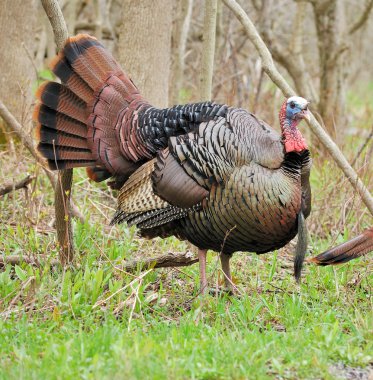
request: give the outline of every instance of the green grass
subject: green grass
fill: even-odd
[[[131,379],[209,379],[334,378],[329,372],[331,365],[341,362],[352,367],[367,367],[373,360],[373,324],[371,291],[373,282],[367,258],[338,268],[320,268],[307,265],[301,286],[296,286],[291,275],[291,261],[287,253],[262,256],[236,254],[233,260],[235,278],[241,295],[198,298],[198,267],[194,266],[177,270],[154,270],[142,277],[140,273],[131,276],[116,269],[122,257],[130,257],[139,252],[186,249],[185,244],[171,238],[164,242],[147,243],[137,239],[133,232],[123,228],[112,232],[110,237],[104,233],[100,224],[89,225],[75,224],[77,255],[76,266],[65,270],[51,268],[47,263],[38,269],[25,264],[14,267],[8,266],[0,274],[1,321],[0,326],[0,379],[67,379],[71,378],[98,379],[126,378]],[[34,229],[23,226],[12,227],[2,224],[1,231],[6,255],[12,253],[22,241],[22,251],[35,254],[47,251],[54,257],[53,234],[37,234]],[[216,256],[211,254],[209,260],[210,281],[213,286],[218,276]],[[316,244],[321,249],[328,245],[328,241],[320,241]]]

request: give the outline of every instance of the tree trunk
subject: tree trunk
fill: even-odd
[[[203,43],[202,58],[201,66],[200,89],[200,100],[204,101],[207,100],[211,100],[212,86],[212,82],[214,63],[215,46],[216,30],[217,8],[217,0],[205,0],[204,21]]]
[[[182,100],[181,92],[183,87],[185,63],[186,44],[190,26],[193,4],[193,0],[180,0],[177,5],[177,16],[173,30],[172,43],[173,64],[172,73],[172,85],[170,89],[171,94],[170,98],[171,100],[171,104],[180,104]]]
[[[328,132],[335,137],[335,130],[338,129],[340,123],[341,105],[337,102],[341,99],[338,95],[338,84],[341,77],[341,59],[342,53],[338,51],[340,44],[339,40],[341,36],[340,25],[341,20],[339,20],[338,16],[340,12],[339,8],[345,5],[336,0],[326,2],[319,2],[313,3],[314,7],[316,28],[318,37],[319,59],[320,81],[319,99],[318,110]]]
[[[170,66],[172,18],[173,9],[171,0],[161,0],[157,1],[147,0],[138,1],[128,0],[123,0],[122,12],[123,12],[118,45],[118,52],[119,60],[144,97],[153,105],[157,107],[164,107],[168,106],[168,97]]]
[[[0,8],[0,44],[1,48],[0,61],[1,74],[0,79],[0,98],[20,123],[26,126],[25,121],[30,121],[30,115],[29,108],[32,98],[31,85],[36,79],[36,73],[32,61],[36,21],[37,9],[36,4],[36,0],[2,0]]]

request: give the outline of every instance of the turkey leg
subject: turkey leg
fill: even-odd
[[[207,288],[206,266],[206,260],[207,250],[198,249],[199,266],[200,272],[200,290],[202,294],[206,294]]]
[[[225,286],[231,291],[233,290],[232,283],[233,285],[230,269],[230,261],[231,255],[227,255],[221,252],[220,257],[223,272],[224,274]]]

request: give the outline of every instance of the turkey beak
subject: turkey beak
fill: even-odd
[[[302,112],[302,117],[306,120],[308,121],[306,122],[310,122],[310,114],[308,110],[308,109],[304,110]]]
[[[304,119],[308,121],[309,123],[310,121],[310,114],[308,108],[308,104],[300,113],[300,115],[299,115],[301,119]]]

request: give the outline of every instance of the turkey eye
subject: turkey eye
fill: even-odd
[[[293,110],[295,108],[295,104],[296,103],[292,102],[291,101],[290,106]]]

